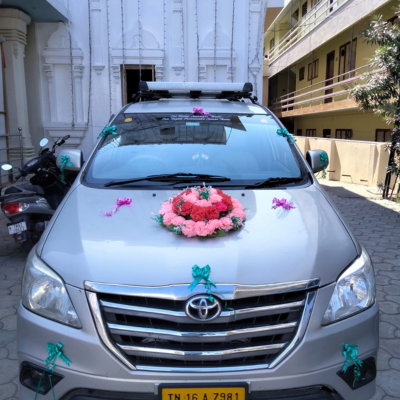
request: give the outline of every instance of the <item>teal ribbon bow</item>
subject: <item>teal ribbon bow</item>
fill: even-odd
[[[324,153],[320,153],[320,158],[321,164],[323,167],[322,178],[325,179],[326,177],[326,171],[328,164],[328,156],[326,152],[322,152]]]
[[[351,361],[353,361],[354,367],[354,376],[353,387],[355,386],[355,382],[360,380],[364,380],[366,378],[361,378],[361,374],[360,367],[362,366],[362,362],[358,357],[358,346],[356,345],[350,345],[346,344],[344,345],[344,349],[342,352],[343,356],[347,358],[346,359],[342,369],[342,372],[346,372],[348,368]]]
[[[99,137],[105,137],[109,135],[109,134],[116,135],[117,131],[116,133],[117,127],[115,125],[111,126],[108,126],[108,124],[100,134]]]
[[[64,169],[66,165],[71,166],[73,166],[72,162],[69,161],[69,156],[67,155],[63,156],[62,154],[60,158],[62,164],[60,169],[61,173],[61,180],[63,184],[66,184],[65,179],[64,173]]]
[[[63,345],[63,344],[59,342],[55,345],[49,342],[47,345],[47,349],[49,356],[44,362],[47,367],[51,362],[52,364],[48,369],[52,371],[53,371],[56,366],[55,362],[57,358],[60,358],[65,364],[69,366],[71,362],[64,354],[62,349]]]
[[[192,268],[192,275],[194,279],[194,281],[190,284],[189,289],[192,291],[203,279],[205,282],[206,293],[209,294],[209,300],[214,303],[214,298],[211,293],[211,291],[212,287],[216,288],[216,284],[209,278],[209,276],[211,269],[209,265],[204,266],[206,267],[200,268],[199,266],[195,265]]]
[[[297,141],[294,139],[294,135],[288,132],[286,128],[282,128],[284,129],[278,129],[277,132],[278,136],[286,137],[290,144],[293,144]]]
[[[51,379],[52,374],[56,366],[55,360],[59,357],[65,364],[69,366],[71,362],[64,354],[62,348],[63,344],[59,342],[55,345],[49,342],[47,343],[47,349],[49,356],[44,362],[46,366],[46,371],[50,371],[52,373],[48,376],[49,380],[54,400],[56,400],[54,391]],[[36,400],[38,395],[42,380],[46,373],[43,373],[40,378],[37,388],[36,392],[35,399]]]

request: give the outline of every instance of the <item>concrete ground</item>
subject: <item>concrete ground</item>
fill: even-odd
[[[375,188],[367,188],[362,186],[337,182],[322,181],[324,187],[347,221],[360,241],[368,250],[373,260],[375,269],[377,285],[377,297],[380,308],[380,347],[378,361],[377,392],[372,400],[385,400],[400,399],[400,204],[381,199]],[[4,217],[0,217],[0,400],[18,400],[18,370],[16,350],[16,310],[20,300],[22,273],[27,251],[15,244],[13,239],[8,235]]]

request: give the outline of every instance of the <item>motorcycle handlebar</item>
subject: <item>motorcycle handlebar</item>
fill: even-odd
[[[14,178],[17,180],[21,178],[22,176],[21,172],[20,174],[19,174]]]

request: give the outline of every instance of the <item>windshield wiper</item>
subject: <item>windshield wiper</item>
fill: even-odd
[[[224,176],[203,174],[185,173],[176,173],[174,174],[168,174],[150,175],[145,177],[126,180],[118,181],[114,180],[107,183],[103,186],[107,187],[132,183],[148,180],[149,181],[172,181],[195,182],[193,181],[221,182],[230,181],[230,178],[224,177]]]
[[[299,182],[303,180],[303,177],[273,177],[261,182],[256,183],[252,185],[247,185],[246,188],[247,189],[262,187],[272,187],[279,186],[287,184]]]

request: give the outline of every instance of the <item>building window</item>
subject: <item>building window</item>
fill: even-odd
[[[326,138],[331,138],[331,129],[323,129],[323,137]]]
[[[306,135],[304,136],[311,137],[316,137],[316,129],[306,129]]]
[[[389,129],[377,129],[376,132],[375,137],[375,141],[378,142],[389,142],[391,141],[391,137],[392,131]]]
[[[300,81],[304,80],[305,74],[305,68],[304,66],[300,68],[299,71],[299,81]]]
[[[350,129],[336,129],[335,136],[336,139],[344,139],[349,140],[352,138],[353,134],[352,130]]]
[[[302,9],[302,17],[304,17],[307,13],[307,0],[304,4],[303,2]]]
[[[319,59],[318,59],[316,60],[315,60],[311,63],[308,64],[308,79],[309,81],[318,77],[319,61]]]
[[[311,0],[311,8],[315,7],[317,4],[321,2],[321,0]]]
[[[302,136],[302,129],[297,129],[297,136]]]
[[[347,74],[345,73],[355,69],[356,57],[357,39],[353,39],[352,47],[350,42],[347,43],[340,47],[339,54],[339,75],[343,75],[338,78],[339,82],[340,81],[354,77],[354,72]],[[350,49],[351,51],[351,61],[350,58]]]

